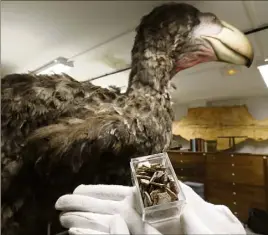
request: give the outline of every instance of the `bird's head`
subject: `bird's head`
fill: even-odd
[[[191,5],[182,3],[169,3],[155,8],[152,12],[142,18],[141,23],[137,29],[137,34],[135,44],[138,44],[133,49],[133,54],[138,48],[143,50],[145,59],[155,58],[158,63],[154,63],[156,68],[165,60],[168,63],[172,64],[172,71],[176,73],[181,70],[188,68],[200,63],[212,61],[219,61],[234,64],[250,66],[253,60],[254,55],[252,46],[247,37],[240,31],[233,26],[219,19],[213,13],[203,13]]]

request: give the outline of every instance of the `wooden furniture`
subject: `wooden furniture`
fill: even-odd
[[[206,158],[205,154],[199,154],[192,152],[181,152],[169,150],[168,154],[178,178],[182,181],[188,181],[201,182],[203,183],[205,178]]]
[[[224,153],[194,153],[190,152],[168,151],[168,154],[179,179],[183,181],[188,181],[203,182],[205,186],[205,197],[206,201],[216,204],[222,204],[227,206],[243,223],[247,221],[249,208],[260,208],[268,211],[268,165],[267,156],[261,155],[244,154]]]

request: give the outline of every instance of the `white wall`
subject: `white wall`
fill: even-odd
[[[199,101],[188,104],[183,104],[175,105],[174,103],[175,120],[180,120],[182,117],[187,115],[188,108],[209,106],[210,107],[222,106],[245,105],[247,106],[249,111],[254,118],[259,120],[268,119],[268,96],[264,96],[262,97],[252,97],[237,99],[224,100],[207,102],[203,101]],[[247,140],[237,145],[237,152],[253,153],[258,154],[268,154],[268,140],[259,142],[252,140]],[[181,138],[180,142],[184,148],[189,148],[189,143],[186,139]]]

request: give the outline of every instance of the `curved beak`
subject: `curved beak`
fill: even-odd
[[[234,64],[243,65],[250,67],[253,61],[254,55],[253,49],[252,45],[244,33],[239,30],[233,26],[224,21],[219,21],[222,25],[222,29],[217,35],[209,36],[201,36],[204,38],[211,44],[219,61],[221,61]]]

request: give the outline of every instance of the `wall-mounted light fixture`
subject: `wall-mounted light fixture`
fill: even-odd
[[[265,62],[259,63],[258,63],[257,67],[267,87],[268,87],[268,58],[267,58],[263,61]]]
[[[67,61],[69,60],[63,57],[59,57],[54,60],[48,63],[33,71],[30,72],[38,75],[43,74],[60,74],[66,72],[70,69],[74,67],[73,61]]]

